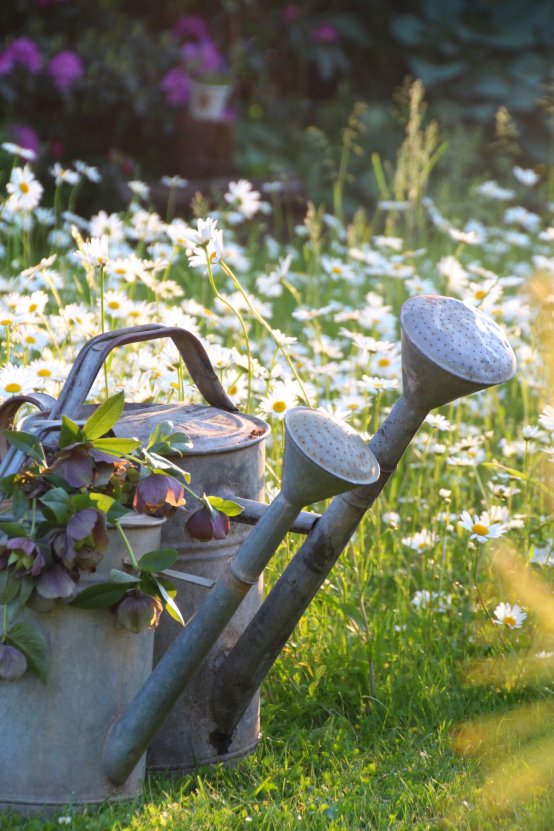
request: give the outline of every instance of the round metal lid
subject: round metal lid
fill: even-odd
[[[187,433],[193,445],[186,455],[203,455],[230,451],[257,443],[266,438],[270,432],[270,426],[260,418],[235,412],[228,412],[212,406],[188,404],[162,405],[157,404],[139,405],[126,405],[123,416],[114,429],[115,436],[134,437],[145,443],[156,425],[162,421],[171,421],[175,432]]]

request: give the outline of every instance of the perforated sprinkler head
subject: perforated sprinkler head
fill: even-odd
[[[432,295],[421,295],[407,300],[401,309],[403,392],[423,409],[429,410],[481,389],[506,382],[514,376],[516,369],[515,355],[500,327],[488,316],[456,299]]]
[[[379,466],[367,443],[349,426],[337,421],[323,411],[298,406],[288,411],[285,416],[285,445],[283,467],[282,494],[290,504],[308,505],[357,486],[370,484],[379,478]]]

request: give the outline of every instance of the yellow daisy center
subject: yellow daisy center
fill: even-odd
[[[335,266],[332,267],[331,272],[335,274],[342,274],[343,270],[340,266],[335,265]]]
[[[423,541],[419,543],[418,548],[419,550],[423,550],[427,548],[428,545],[427,542]]]
[[[42,368],[37,371],[37,375],[40,377],[51,377],[52,373],[51,370],[45,367],[46,368]]]
[[[232,395],[236,395],[238,391],[238,386],[235,384],[231,384],[227,389],[228,394],[232,396]]]
[[[281,413],[285,411],[287,407],[286,408],[286,404],[284,401],[278,400],[280,401],[275,401],[272,406],[273,411],[279,413]]]
[[[475,299],[480,300],[485,298],[487,293],[487,292],[482,289],[477,289],[474,293],[474,295]]]
[[[511,628],[512,628],[516,625],[516,621],[514,617],[508,615],[503,619],[503,623],[507,626]]]
[[[38,307],[36,303],[32,303],[34,304],[30,304],[28,308],[29,312],[33,312],[37,310]]]
[[[379,359],[378,364],[381,367],[386,367],[390,365],[390,359],[385,357]]]
[[[475,523],[472,527],[472,532],[480,536],[487,536],[489,532],[489,527],[481,523]]]
[[[16,382],[11,382],[7,384],[6,383],[5,390],[6,392],[11,393],[18,393],[22,391],[22,386]]]
[[[112,300],[107,304],[110,309],[115,309],[113,310],[119,309],[121,308],[121,304],[117,301],[116,300]]]
[[[24,181],[20,182],[19,187],[20,191],[24,194],[26,194],[29,192],[30,188],[28,183]]]
[[[0,319],[0,325],[7,326],[13,323],[13,318],[2,318],[4,319]]]

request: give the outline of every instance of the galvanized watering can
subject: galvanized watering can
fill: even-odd
[[[24,426],[43,434],[57,429],[61,413],[76,417],[107,354],[117,344],[168,336],[174,339],[194,381],[211,407],[129,405],[115,434],[142,437],[149,433],[156,419],[170,419],[193,439],[193,452],[182,461],[195,489],[231,497],[246,506],[240,520],[256,526],[251,530],[233,525],[227,540],[200,545],[189,537],[182,520],[173,518],[164,525],[163,541],[180,549],[183,587],[176,599],[188,621],[185,628],[158,630],[154,670],[132,699],[114,702],[112,720],[89,739],[99,745],[105,790],[99,799],[123,794],[148,747],[151,767],[181,772],[202,763],[229,759],[249,752],[257,743],[259,732],[257,690],[308,605],[394,469],[430,409],[513,377],[516,361],[507,340],[493,320],[455,300],[433,295],[409,299],[401,310],[403,393],[369,445],[321,412],[298,407],[286,413],[282,490],[269,507],[257,502],[263,491],[263,442],[269,430],[262,420],[239,414],[225,394],[200,343],[190,333],[155,325],[98,336],[82,350],[57,403],[34,397],[41,412]],[[260,580],[265,565],[289,529],[308,536],[262,604]],[[336,496],[321,517],[301,512],[302,507]],[[4,460],[2,475],[22,461],[9,452]],[[3,774],[0,778],[0,803],[11,802],[1,791]],[[73,800],[83,801],[77,789]]]

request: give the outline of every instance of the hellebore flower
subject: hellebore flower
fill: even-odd
[[[228,516],[220,511],[212,511],[207,508],[201,508],[192,515],[188,520],[186,524],[187,529],[191,537],[203,540],[224,539],[230,531],[230,521]]]
[[[116,606],[115,613],[117,620],[122,627],[128,631],[134,633],[138,633],[148,629],[153,629],[157,627],[163,607],[159,599],[150,596],[138,590],[133,589],[127,592],[123,599]]]
[[[76,567],[88,571],[94,571],[96,567],[103,557],[108,545],[108,537],[105,516],[102,512],[94,508],[86,508],[76,513],[70,518],[64,531],[56,536],[53,542],[53,549],[66,568],[71,571]]]
[[[90,450],[86,445],[79,443],[67,447],[59,453],[58,457],[50,467],[50,471],[55,473],[63,478],[69,486],[75,488],[90,487],[93,481],[94,465]]]
[[[137,485],[133,501],[133,508],[140,513],[144,513],[159,517],[164,517],[173,514],[176,508],[185,504],[184,489],[176,479],[166,474],[153,473],[140,480]]]
[[[44,571],[39,578],[36,585],[36,592],[43,598],[47,600],[63,599],[66,600],[72,598],[76,591],[77,585],[65,568],[60,563],[56,563]]]
[[[19,679],[27,670],[27,660],[24,654],[18,649],[4,643],[0,643],[0,678],[7,681],[14,681]]]
[[[24,537],[14,537],[7,540],[0,548],[0,570],[14,566],[14,570],[19,571],[20,575],[26,574],[35,577],[40,574],[45,565],[45,560],[42,552],[36,542],[31,539]]]

